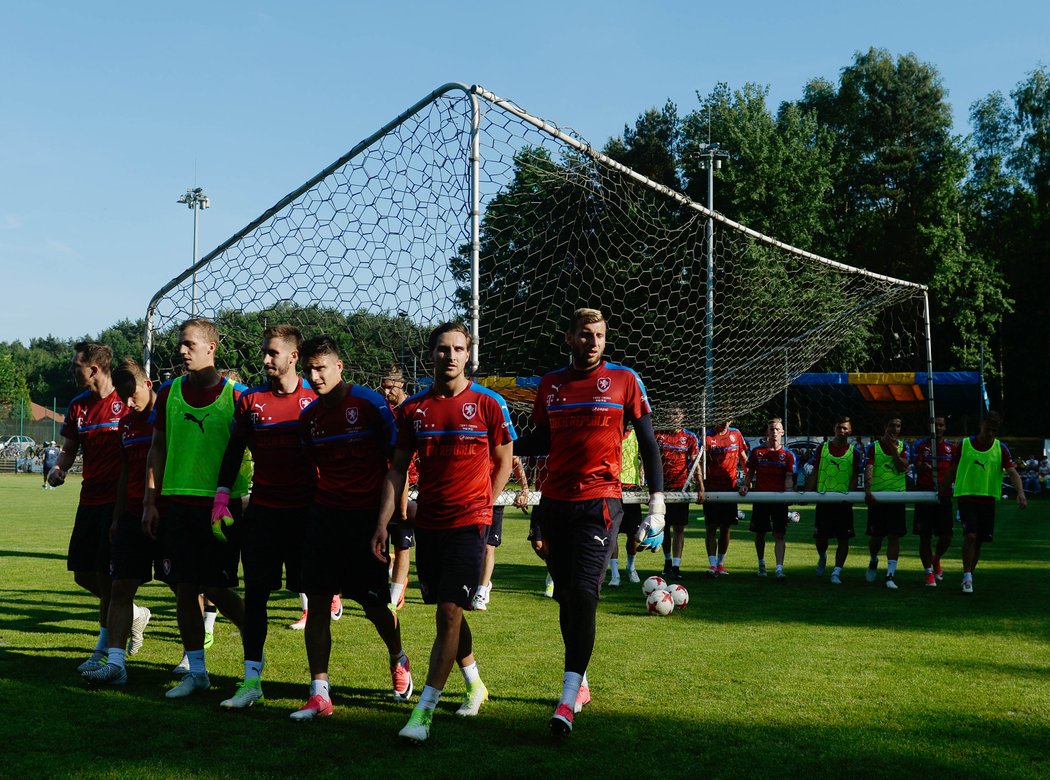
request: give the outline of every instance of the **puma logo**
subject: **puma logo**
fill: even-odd
[[[378,591],[372,590],[368,590],[368,595],[373,597],[374,598],[378,599],[379,595]]]
[[[184,421],[191,421],[197,424],[200,428],[202,435],[204,432],[204,422],[210,414],[205,414],[203,418],[198,419],[192,414],[188,412],[184,412]]]
[[[974,465],[978,467],[983,470],[986,470],[986,464],[978,460],[974,460]]]
[[[471,590],[469,586],[465,585],[463,586],[462,586],[468,597],[470,596],[470,594]]]
[[[423,417],[425,417],[429,409],[420,407],[415,409],[414,414],[417,414]]]
[[[595,535],[594,534],[593,539],[597,541],[604,547],[608,539],[605,536],[605,538]]]

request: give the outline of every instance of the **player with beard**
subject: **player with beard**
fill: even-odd
[[[390,541],[394,551],[390,577],[390,592],[391,602],[398,611],[403,607],[410,565],[411,550],[414,545],[414,534],[410,517],[415,511],[414,502],[409,502],[409,488],[418,483],[418,471],[414,460],[409,464],[408,481],[398,503],[398,514],[389,522],[388,529]],[[400,368],[396,366],[391,366],[381,381],[380,389],[393,413],[407,398],[404,375]]]

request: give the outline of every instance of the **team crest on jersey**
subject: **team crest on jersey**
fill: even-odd
[[[124,406],[121,401],[114,401],[111,405],[111,410],[114,415],[119,415],[123,412]]]
[[[299,403],[301,410],[305,409],[311,403],[310,399],[302,396],[299,400]]]
[[[353,425],[358,421],[359,411],[357,407],[351,407],[346,410],[346,419],[349,424]]]
[[[472,419],[476,416],[477,410],[477,405],[474,403],[468,403],[463,403],[462,411],[464,418],[468,420]]]
[[[600,377],[597,381],[597,387],[600,392],[605,393],[610,389],[611,385],[611,379],[607,377]]]

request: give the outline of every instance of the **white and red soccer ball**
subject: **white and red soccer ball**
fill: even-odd
[[[675,609],[675,603],[670,591],[660,589],[651,591],[646,600],[648,613],[663,616],[669,615]]]
[[[679,584],[672,584],[668,589],[674,603],[675,608],[680,609],[688,605],[689,595],[687,589],[683,586]]]
[[[643,583],[642,587],[644,595],[648,596],[655,591],[661,590],[665,591],[668,590],[668,584],[662,577],[654,575],[647,578]]]

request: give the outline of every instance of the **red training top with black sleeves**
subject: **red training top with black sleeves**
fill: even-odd
[[[792,452],[782,447],[777,449],[762,445],[751,451],[748,460],[748,474],[755,474],[754,490],[760,492],[784,492],[786,488],[786,478],[789,474],[793,475],[796,470],[796,459]]]
[[[150,413],[132,411],[121,419],[119,428],[122,461],[127,465],[128,472],[125,501],[125,513],[140,518],[143,512],[142,502],[144,497],[147,458],[152,442],[153,427],[149,422]]]
[[[642,380],[634,371],[624,366],[603,361],[594,369],[584,372],[568,367],[547,374],[540,380],[532,416],[537,425],[550,429],[550,450],[543,492],[549,498],[562,501],[584,501],[599,498],[620,498],[622,494],[620,478],[623,438],[627,421],[637,420],[652,412]]]
[[[474,382],[453,397],[443,397],[430,390],[410,397],[398,409],[398,450],[418,453],[418,469],[419,475],[417,509],[414,525],[423,529],[442,529],[491,524],[493,497],[492,493],[493,449],[514,442],[516,435],[505,401],[500,395]]]
[[[705,492],[732,491],[737,489],[738,468],[746,466],[749,450],[745,439],[738,429],[730,427],[723,433],[716,433],[708,429],[705,440],[707,462],[704,480]]]
[[[317,470],[317,481],[313,503],[332,509],[367,510],[378,508],[382,486],[387,470],[387,459],[396,437],[394,419],[386,402],[377,392],[358,385],[349,385],[343,400],[332,406],[325,404],[325,397],[319,397],[304,409],[299,418],[299,428],[302,441]]]
[[[114,390],[104,398],[98,398],[92,391],[85,391],[71,400],[61,431],[63,437],[77,443],[83,454],[83,478],[79,502],[83,505],[102,505],[114,503],[122,465],[119,422],[130,411]]]
[[[933,471],[917,468],[922,465],[929,464],[937,469],[937,488],[945,488],[951,465],[959,446],[953,442],[941,439],[938,443],[936,455],[934,453],[930,438],[917,442],[912,451],[913,462],[916,467],[916,488],[920,490],[934,490]]]
[[[251,501],[261,506],[282,509],[305,507],[312,503],[317,471],[312,461],[304,454],[299,427],[300,413],[318,397],[309,384],[300,378],[295,390],[288,394],[276,393],[268,383],[250,388],[240,396],[235,408],[231,441],[250,448],[254,462]]]
[[[681,429],[677,431],[660,431],[655,434],[660,450],[663,467],[665,490],[683,490],[686,485],[691,474],[690,470],[697,461],[699,453],[699,441],[697,435],[686,429]]]

